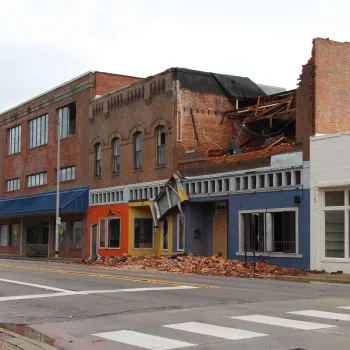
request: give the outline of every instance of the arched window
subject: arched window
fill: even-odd
[[[120,142],[119,138],[114,138],[112,141],[112,171],[113,175],[119,174],[120,170]]]
[[[96,143],[94,147],[95,165],[95,177],[99,177],[101,176],[102,164],[102,148],[101,143]]]
[[[137,132],[133,135],[134,153],[134,168],[135,170],[139,170],[142,169],[142,134],[141,132]]]
[[[160,125],[156,128],[156,142],[157,148],[156,146],[157,165],[160,166],[165,165],[165,127]]]

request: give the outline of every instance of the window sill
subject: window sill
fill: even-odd
[[[22,189],[18,189],[14,190],[4,192],[7,194],[10,194],[15,193],[21,190]]]
[[[177,252],[184,252],[184,249],[177,249]]]
[[[28,146],[27,149],[29,152],[33,150],[34,150],[45,147],[46,146],[48,146],[48,143],[44,144],[39,146],[31,147]]]
[[[299,259],[303,258],[303,254],[285,253],[261,252],[257,252],[255,255],[255,256],[260,257],[282,258],[294,258]],[[245,253],[243,252],[236,252],[236,256],[245,256]],[[251,252],[247,252],[247,256],[250,257],[254,256],[252,255],[254,254]]]
[[[342,263],[348,263],[350,260],[349,258],[324,258],[320,261],[324,262],[328,262],[337,263],[341,262]]]
[[[116,177],[121,175],[120,174],[119,172],[117,173],[112,173],[112,177]]]
[[[20,150],[19,152],[11,154],[7,154],[6,157],[7,158],[9,158],[20,154],[21,152]]]
[[[81,248],[70,248],[72,247],[68,248],[70,252],[71,251],[80,251],[83,249]]]
[[[119,250],[122,248],[118,247],[120,248],[105,247],[99,247],[98,250]]]
[[[26,189],[41,188],[46,186],[49,184],[44,184],[42,185],[32,186],[28,187],[27,185]]]
[[[70,135],[66,137],[60,139],[60,142],[62,142],[68,139],[72,138],[76,136],[76,134],[72,135]],[[56,144],[58,140],[57,141],[57,136],[56,139]]]
[[[95,180],[102,179],[102,176],[94,176],[93,180],[94,179]]]
[[[133,250],[139,251],[137,250],[141,251],[154,250],[154,247],[150,248],[152,247],[148,248],[133,248]]]
[[[67,180],[61,181],[58,183],[63,184],[75,182],[75,179],[71,179],[73,180]],[[54,184],[57,184],[57,181],[55,181]]]
[[[167,166],[164,164],[162,165],[157,165],[156,164],[155,169],[157,169],[165,168]]]
[[[134,168],[133,173],[136,173],[143,172],[143,169],[135,169]]]

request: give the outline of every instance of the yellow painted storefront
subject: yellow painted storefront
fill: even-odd
[[[166,250],[162,249],[163,239],[163,227],[164,223],[160,223],[159,227],[153,227],[153,248],[151,244],[142,244],[142,247],[135,248],[135,219],[142,219],[144,218],[153,220],[152,213],[150,207],[150,203],[147,201],[143,201],[139,202],[129,202],[129,220],[128,253],[133,256],[144,254],[168,254],[172,253],[173,220],[171,215],[168,216],[168,246]]]

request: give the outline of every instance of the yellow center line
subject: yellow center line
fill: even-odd
[[[121,280],[135,282],[141,282],[155,284],[161,284],[173,286],[178,286],[183,285],[196,287],[203,288],[220,288],[217,286],[205,285],[201,284],[197,284],[182,282],[171,281],[151,279],[145,278],[141,278],[122,276],[108,274],[94,273],[79,271],[59,269],[49,268],[43,268],[30,266],[10,265],[4,264],[0,264],[0,267],[18,269],[32,270],[35,271],[56,273],[76,275],[83,276],[93,277],[107,279]]]

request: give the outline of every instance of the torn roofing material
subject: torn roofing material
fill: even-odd
[[[181,68],[170,68],[168,71],[174,72],[174,78],[180,81],[180,87],[184,89],[190,90],[195,92],[208,93],[221,96],[225,95],[232,98],[237,99],[252,97],[264,96],[266,95],[262,89],[250,79],[247,77],[243,77],[221,74],[200,71]]]

